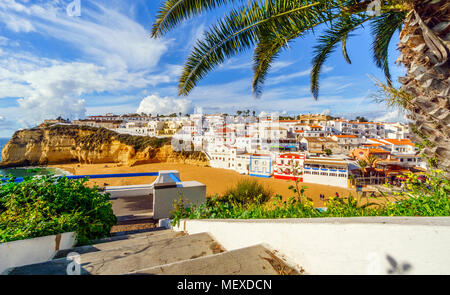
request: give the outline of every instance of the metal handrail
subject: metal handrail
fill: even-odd
[[[149,172],[147,173],[129,173],[111,174],[107,174],[85,175],[64,175],[57,177],[60,178],[65,177],[69,179],[82,179],[87,177],[88,178],[92,179],[109,178],[130,177],[154,176],[159,176],[159,172]],[[174,174],[170,173],[169,176],[176,182],[180,182],[180,181]],[[19,183],[25,180],[24,179],[23,177],[19,177],[14,180],[15,183]],[[3,178],[2,177],[1,182],[6,182],[10,180],[12,178]]]

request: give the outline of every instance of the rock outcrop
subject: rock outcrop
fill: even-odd
[[[51,127],[37,128],[17,131],[2,150],[2,160],[0,167],[15,167],[36,165],[61,164],[77,162],[90,164],[97,163],[118,163],[129,166],[140,164],[156,162],[171,162],[193,164],[205,166],[210,163],[202,152],[173,152],[169,139],[165,139],[119,134],[108,129],[70,125],[56,125]]]

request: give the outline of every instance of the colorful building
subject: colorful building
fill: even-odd
[[[300,179],[300,181],[303,181],[301,174],[303,167],[305,156],[303,155],[289,153],[287,154],[280,154],[276,156],[276,161],[274,164],[274,178],[278,179],[295,180]]]
[[[271,155],[267,154],[254,154],[250,156],[250,165],[249,174],[250,176],[263,177],[270,178],[272,174],[272,162]]]

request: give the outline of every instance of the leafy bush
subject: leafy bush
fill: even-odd
[[[87,179],[73,180],[65,178],[57,178],[49,176],[45,176],[37,178],[27,177],[20,183],[13,183],[14,178],[0,187],[0,242],[6,242],[43,236],[73,231],[77,233],[78,243],[85,244],[91,240],[101,238],[109,235],[111,227],[116,224],[117,220],[112,210],[112,206],[109,199],[109,194],[101,194],[96,187],[90,188],[85,185]]]
[[[427,176],[426,181],[420,181],[417,175],[409,174],[405,184],[405,190],[394,196],[395,202],[389,201],[385,194],[386,202],[382,203],[373,203],[367,199],[363,201],[350,195],[344,198],[331,197],[325,204],[326,210],[315,208],[312,200],[305,196],[306,187],[299,187],[297,181],[294,186],[288,187],[297,195],[285,201],[278,195],[272,198],[272,206],[268,206],[268,202],[264,203],[251,201],[247,202],[239,200],[232,195],[223,197],[216,196],[208,199],[204,204],[198,205],[186,203],[182,198],[174,202],[174,210],[172,211],[173,225],[178,224],[181,218],[198,219],[212,218],[221,219],[227,218],[238,219],[257,219],[331,217],[381,216],[450,216],[450,180],[441,172],[435,171]]]
[[[384,208],[386,215],[391,216],[405,215],[414,216],[448,216],[450,211],[450,180],[446,177],[444,171],[436,170],[425,176],[424,179],[420,179],[418,175],[411,173],[406,174],[406,180],[404,183],[404,187],[403,192],[397,193],[393,196],[396,200],[395,204],[389,203]]]
[[[227,197],[229,201],[233,201],[237,202],[241,204],[261,204],[267,202],[271,198],[272,194],[271,190],[265,187],[256,180],[248,179],[243,179],[238,182],[235,187],[228,189],[224,195]]]

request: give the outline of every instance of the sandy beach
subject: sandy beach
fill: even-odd
[[[207,185],[207,196],[224,193],[228,188],[233,186],[241,179],[248,178],[255,179],[272,190],[274,194],[280,194],[286,199],[294,194],[287,188],[295,183],[292,181],[269,178],[271,179],[245,176],[231,170],[222,169],[175,163],[155,163],[138,165],[131,167],[111,163],[109,164],[70,164],[52,165],[49,167],[57,167],[66,170],[75,175],[103,174],[124,173],[155,172],[162,170],[178,170],[182,181],[196,180]],[[308,183],[301,184],[307,186],[306,195],[313,200],[316,206],[323,206],[323,202],[320,199],[320,194],[324,194],[326,198],[334,196],[337,191],[340,196],[346,197],[350,194],[356,196],[356,190]],[[129,185],[138,184],[145,184],[153,182],[156,177],[131,177],[129,178],[116,178],[92,180],[88,182],[102,187],[105,186]]]

